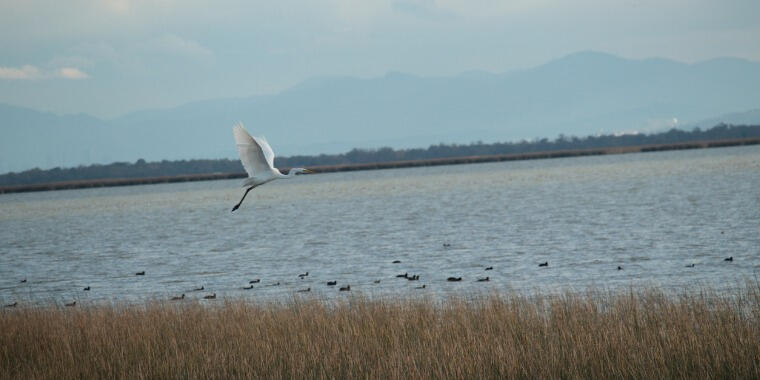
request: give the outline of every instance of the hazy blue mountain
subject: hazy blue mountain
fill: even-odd
[[[51,113],[45,113],[23,108],[4,105],[0,104],[0,171],[22,170],[35,167],[48,168],[64,165],[71,166],[95,162],[103,162],[117,158],[117,155],[106,154],[113,145],[113,139],[108,137],[109,128],[105,122],[84,114],[59,116]]]
[[[372,79],[345,78],[321,78],[310,80],[276,95],[200,101],[169,109],[139,111],[111,120],[100,120],[84,115],[59,116],[6,106],[0,107],[0,132],[2,137],[0,171],[20,170],[35,167],[70,166],[94,162],[175,159],[236,157],[230,126],[237,121],[243,121],[252,133],[266,136],[279,155],[341,152],[356,147],[391,146],[397,148],[456,142],[511,140],[630,131],[652,132],[678,125],[686,126],[721,115],[758,108],[760,104],[760,63],[724,57],[691,65],[663,59],[629,60],[602,53],[582,51],[531,69],[498,74],[474,71],[451,77],[420,77],[396,72]],[[746,120],[760,121],[753,116]]]

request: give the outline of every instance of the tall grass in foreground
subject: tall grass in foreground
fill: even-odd
[[[732,296],[707,293],[668,295],[656,290],[612,294],[594,293],[551,296],[510,294],[441,301],[426,299],[386,301],[355,297],[345,302],[327,303],[305,299],[282,304],[253,304],[240,300],[218,301],[215,305],[153,303],[141,306],[102,306],[82,308],[51,307],[7,309],[0,312],[0,378],[232,378],[247,377],[298,378],[499,378],[510,377],[533,378],[760,378],[760,291],[755,284]]]

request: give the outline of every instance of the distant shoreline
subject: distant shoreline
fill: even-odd
[[[419,160],[380,162],[374,163],[313,166],[308,169],[318,173],[403,168],[495,162],[573,157],[679,150],[728,147],[750,145],[760,145],[760,138],[744,138],[742,139],[731,139],[648,145],[571,150],[563,150],[514,154],[469,156]],[[57,182],[25,185],[0,186],[0,194],[106,187],[200,181],[245,178],[247,174],[242,173],[216,173],[137,178],[123,178]]]

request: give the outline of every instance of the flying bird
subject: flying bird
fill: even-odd
[[[274,153],[265,138],[261,137],[253,137],[247,132],[240,122],[233,127],[234,136],[242,164],[249,177],[244,181],[243,186],[248,187],[239,203],[232,208],[231,213],[238,209],[249,192],[256,187],[272,181],[276,179],[293,178],[296,174],[305,173],[312,173],[308,169],[302,168],[291,168],[287,175],[283,175],[278,169],[273,167],[274,161]]]

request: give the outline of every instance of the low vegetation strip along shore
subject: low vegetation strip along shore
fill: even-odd
[[[332,303],[297,298],[287,303],[257,304],[239,300],[216,301],[212,305],[195,302],[157,303],[134,306],[18,307],[0,310],[0,373],[9,378],[448,378],[760,378],[760,292],[756,284],[728,296],[707,292],[673,295],[654,290],[607,293],[569,294],[552,296],[511,294],[442,300],[420,299],[386,301],[356,297]]]
[[[398,161],[352,164],[312,166],[308,168],[317,173],[414,167],[425,166],[449,165],[492,162],[587,156],[598,155],[677,150],[754,145],[760,144],[760,138],[746,138],[742,139],[688,142],[684,143],[605,148],[595,149],[562,150],[525,153],[454,157],[419,160]],[[85,188],[120,186],[199,181],[225,179],[246,178],[246,173],[217,173],[169,176],[138,178],[124,178],[72,181],[22,185],[0,186],[0,194],[8,193],[74,189]],[[283,168],[286,173],[289,168]]]

